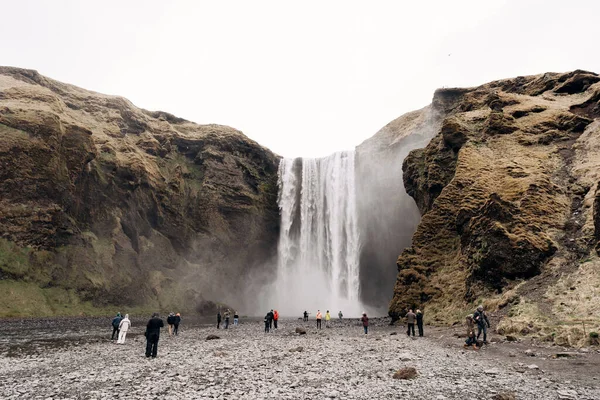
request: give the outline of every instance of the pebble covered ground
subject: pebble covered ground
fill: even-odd
[[[108,326],[105,333],[96,327],[92,335],[79,333],[60,342],[26,341],[26,337],[34,335],[33,331],[24,331],[18,347],[5,342],[0,347],[0,398],[7,399],[321,399],[385,399],[406,398],[429,399],[600,399],[600,387],[593,378],[599,371],[590,371],[591,376],[578,382],[560,374],[575,360],[569,359],[552,361],[563,364],[548,371],[537,365],[535,357],[495,357],[491,351],[463,350],[460,338],[450,345],[433,334],[429,337],[413,339],[406,336],[402,327],[389,327],[382,321],[373,325],[366,336],[357,321],[336,322],[318,332],[311,323],[287,319],[280,322],[280,330],[265,335],[262,321],[242,321],[241,325],[225,330],[205,325],[189,327],[182,323],[180,336],[171,337],[163,330],[156,359],[146,358],[143,322],[136,320],[124,346],[109,341],[110,332]],[[410,380],[393,379],[394,372],[403,367],[415,367],[419,376]],[[295,334],[295,327],[305,327],[307,335]],[[216,340],[205,340],[211,333],[221,337]],[[18,341],[19,335],[12,332],[11,341]]]

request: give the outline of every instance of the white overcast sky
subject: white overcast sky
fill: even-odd
[[[600,1],[481,1],[281,1],[122,1],[0,0],[0,64],[35,69],[46,76],[99,92],[124,96],[141,108],[163,110],[195,122],[224,124],[242,130],[245,134],[283,156],[323,156],[333,152],[353,148],[397,116],[428,104],[436,87],[471,86],[502,78],[552,71],[562,72],[579,68],[600,72]]]

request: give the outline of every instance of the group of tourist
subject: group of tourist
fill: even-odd
[[[471,347],[477,351],[482,344],[487,344],[487,331],[490,327],[490,323],[487,315],[484,310],[484,306],[480,305],[473,314],[467,315],[465,324],[467,329],[467,338],[463,347],[467,348]],[[483,332],[483,342],[480,342],[480,337]],[[475,335],[475,327],[477,327],[477,335]]]
[[[220,310],[217,313],[217,329],[220,329],[220,324],[221,326],[222,319],[224,319],[224,329],[228,329],[229,328],[230,320],[231,313],[229,309],[226,309],[222,316]],[[237,326],[239,322],[239,317],[238,313],[234,310],[233,316],[233,320],[234,326]]]
[[[111,340],[114,340],[117,336],[117,344],[124,344],[127,332],[131,325],[131,322],[127,313],[123,318],[120,312],[118,312],[115,317],[112,321],[113,332],[112,333]]]

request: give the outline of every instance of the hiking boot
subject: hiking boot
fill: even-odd
[[[479,350],[479,346],[478,348],[476,344],[474,344],[472,345],[474,350]]]

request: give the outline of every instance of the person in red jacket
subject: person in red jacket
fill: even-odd
[[[274,310],[273,316],[274,328],[274,329],[278,329],[278,323],[279,315],[277,310]]]
[[[364,330],[364,334],[367,334],[368,332],[369,319],[368,318],[365,312],[364,311],[361,319],[363,326]]]

